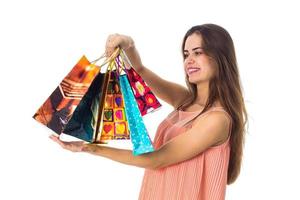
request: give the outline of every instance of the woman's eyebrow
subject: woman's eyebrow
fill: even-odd
[[[192,49],[193,51],[199,49],[204,49],[201,47],[197,47]]]
[[[204,49],[201,47],[196,47],[191,50],[194,51],[198,49]],[[188,52],[188,50],[184,50],[184,52]]]

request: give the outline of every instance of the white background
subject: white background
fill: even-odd
[[[103,158],[81,153],[72,153],[62,149],[47,137],[52,132],[32,119],[32,115],[46,99],[84,53],[92,60],[104,53],[104,45],[108,34],[117,33],[131,35],[134,39],[145,64],[152,70],[168,80],[184,84],[184,79],[180,49],[181,42],[185,33],[191,26],[206,23],[215,23],[227,29],[234,40],[249,117],[249,131],[246,138],[244,161],[240,177],[234,184],[227,187],[227,199],[233,200],[274,199],[300,199],[299,188],[300,173],[299,154],[299,94],[299,34],[299,8],[294,1],[250,1],[246,2],[236,1],[184,1],[177,3],[170,1],[67,1],[21,1],[12,0],[0,2],[0,56],[1,82],[0,117],[1,129],[0,160],[0,199],[111,199],[137,199],[144,169],[125,165]],[[172,109],[163,102],[163,108],[144,119],[152,139],[160,122]]]

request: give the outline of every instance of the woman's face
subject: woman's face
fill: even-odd
[[[214,64],[212,58],[205,54],[202,48],[202,38],[200,34],[194,33],[193,34],[189,36],[186,40],[183,55],[184,53],[184,68],[186,73],[188,77],[189,82],[192,83],[196,84],[202,82],[206,82],[210,80],[213,76],[215,71]]]

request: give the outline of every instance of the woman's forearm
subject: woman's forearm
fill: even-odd
[[[110,147],[102,146],[94,144],[86,144],[81,151],[104,157],[124,164],[131,165],[143,168],[153,169],[156,168],[157,164],[153,152],[148,153],[136,156],[133,155],[131,150],[121,149]]]
[[[135,70],[139,73],[143,70],[144,66],[143,66],[141,58],[138,51],[134,45],[133,43],[130,47],[125,50],[124,50],[126,54],[130,61],[130,62]]]

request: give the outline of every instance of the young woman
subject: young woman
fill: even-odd
[[[76,152],[86,152],[108,158],[118,162],[139,167],[146,168],[140,192],[139,199],[156,200],[172,199],[205,200],[218,200],[225,199],[226,185],[235,182],[240,172],[247,115],[241,88],[239,75],[233,42],[228,32],[223,28],[214,24],[204,24],[190,28],[184,36],[182,46],[183,62],[186,80],[187,88],[163,79],[144,66],[136,49],[132,38],[124,35],[115,34],[108,37],[106,45],[106,53],[109,57],[118,45],[124,49],[134,68],[142,77],[158,97],[174,107],[174,111],[169,114],[166,119],[162,121],[157,130],[154,141],[154,152],[136,156],[132,156],[132,151],[91,144],[86,144],[82,142],[64,142],[54,135],[50,137],[64,148]]]

